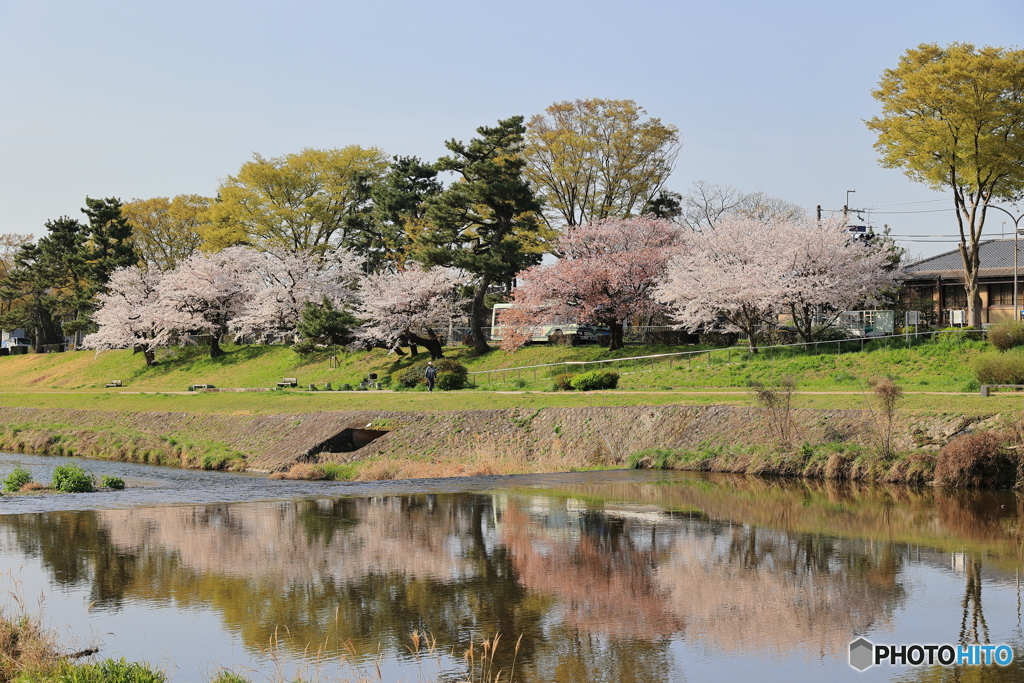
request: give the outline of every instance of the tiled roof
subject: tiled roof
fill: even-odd
[[[981,242],[979,253],[979,278],[997,277],[1012,277],[1014,273],[1014,239],[995,239]],[[956,279],[963,279],[963,260],[958,249],[919,261],[905,268],[905,280],[931,280],[937,277]],[[1020,239],[1017,244],[1018,256],[1018,276],[1024,279],[1024,239]]]

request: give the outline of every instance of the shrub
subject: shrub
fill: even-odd
[[[767,330],[758,333],[756,338],[758,345],[765,346],[779,346],[795,344],[799,342],[799,336],[795,330],[787,329],[779,329],[775,330]]]
[[[676,329],[674,330],[657,330],[648,333],[646,339],[647,343],[655,345],[678,346],[697,343],[700,336],[684,329]]]
[[[101,486],[116,490],[123,490],[125,487],[125,483],[123,479],[113,476],[103,476],[100,481]]]
[[[1014,347],[1024,346],[1024,323],[1018,322],[1011,322],[995,325],[989,329],[987,335],[988,341],[1000,351],[1006,351]]]
[[[852,335],[848,329],[838,327],[832,325],[828,326],[816,326],[812,327],[812,339],[816,341],[839,341],[849,339]]]
[[[576,390],[581,391],[587,391],[607,389],[612,389],[616,388],[619,377],[617,373],[609,371],[595,370],[574,376],[570,381],[571,386]]]
[[[76,492],[91,492],[95,490],[95,480],[94,476],[88,473],[83,468],[75,465],[62,465],[54,468],[51,488],[59,491],[71,493]]]
[[[349,383],[344,383],[340,386],[339,390],[344,391],[351,391],[353,388],[351,384]]]
[[[32,481],[32,475],[26,470],[18,466],[4,479],[4,491],[9,492],[19,492],[24,485]]]
[[[974,363],[974,373],[981,384],[1019,384],[1024,383],[1024,353],[1016,352],[1008,352],[1006,353],[990,353],[979,356]]]
[[[466,381],[466,377],[455,372],[447,371],[437,373],[436,386],[441,390],[447,391],[458,390],[464,388]]]
[[[569,391],[573,390],[572,380],[576,375],[576,373],[567,372],[565,373],[561,373],[555,376],[554,383],[557,390]]]
[[[974,341],[978,340],[978,335],[973,332],[974,327],[966,327],[962,328],[946,328],[940,331],[933,337],[935,342],[939,345],[945,348],[957,348],[969,344]]]
[[[699,334],[699,344],[714,347],[730,347],[735,345],[739,337],[738,333],[734,332],[724,332],[710,331]]]
[[[935,481],[940,485],[958,487],[996,487],[1011,486],[1015,483],[1017,470],[1016,464],[1003,448],[1003,439],[996,433],[989,431],[962,435],[954,439],[941,449],[937,459],[934,474]]]
[[[444,373],[452,373],[459,376],[460,380],[448,380],[454,383],[452,388],[461,389],[467,384],[468,372],[464,366],[456,360],[441,357],[433,362],[438,375],[438,386],[443,389],[440,385],[440,376]],[[427,361],[412,364],[398,375],[397,381],[406,387],[411,388],[427,383],[424,375],[427,365]]]

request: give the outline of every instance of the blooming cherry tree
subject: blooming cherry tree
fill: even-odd
[[[655,298],[669,306],[676,322],[692,331],[720,317],[732,328],[747,333],[750,351],[756,352],[756,331],[760,325],[776,316],[781,305],[777,265],[775,261],[777,242],[774,226],[754,219],[726,215],[720,218],[715,226],[687,235],[687,248],[669,262],[665,278],[656,291]]]
[[[756,329],[762,322],[776,322],[779,313],[788,313],[804,342],[812,341],[816,325],[832,326],[842,312],[876,299],[884,288],[892,285],[895,279],[884,249],[854,238],[841,218],[818,221],[801,217],[768,221],[726,216],[716,226],[687,235],[687,248],[669,263],[666,276],[657,291],[658,299],[670,306],[679,323],[693,329],[717,317],[723,317],[728,324],[748,335],[750,349],[756,352]]]
[[[884,289],[894,285],[898,273],[893,271],[884,245],[856,239],[850,233],[844,219],[837,217],[819,222],[809,219],[777,222],[774,227],[776,246],[773,257],[778,270],[779,304],[792,318],[793,323],[804,342],[812,342],[815,326],[827,327],[833,325],[843,311],[875,302]]]
[[[165,325],[178,335],[200,330],[210,336],[210,357],[215,358],[224,353],[219,344],[220,338],[229,330],[229,323],[243,311],[253,298],[253,273],[263,266],[260,252],[244,247],[231,247],[222,251],[210,254],[196,254],[186,260],[162,279],[157,291],[159,301],[157,305]]]
[[[305,251],[290,251],[278,246],[258,254],[252,261],[252,268],[246,272],[244,285],[247,291],[238,316],[229,321],[229,329],[234,333],[250,337],[259,342],[284,335],[294,334],[302,314],[303,306],[308,302],[320,303],[326,298],[336,309],[352,308],[358,302],[358,285],[360,274],[358,260],[352,253],[344,249],[333,249],[321,254]]]
[[[134,265],[113,272],[107,284],[107,292],[97,295],[99,307],[91,318],[99,327],[98,331],[85,337],[83,345],[98,351],[129,348],[144,354],[147,365],[155,364],[155,349],[167,344],[170,333],[158,304],[158,288],[163,274],[156,270],[144,270]]]
[[[607,325],[611,330],[611,350],[623,347],[623,322],[640,317],[649,319],[664,309],[664,305],[653,297],[654,290],[664,275],[667,261],[683,247],[683,228],[669,221],[649,218],[627,219],[609,219],[566,229],[555,245],[561,258],[555,263],[533,267],[518,274],[519,285],[513,293],[514,308],[504,312],[500,320],[505,330],[503,348],[513,350],[528,341],[534,326],[557,322],[573,322]]]
[[[464,319],[465,300],[459,295],[458,288],[469,280],[467,274],[459,270],[447,268],[424,269],[419,264],[413,264],[404,270],[396,273],[384,272],[365,276],[362,281],[363,301],[358,316],[367,322],[357,334],[366,346],[379,346],[400,352],[401,345],[417,346],[425,346],[434,359],[442,357],[443,347],[437,331],[455,321]]]

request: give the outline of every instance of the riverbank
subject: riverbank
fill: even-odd
[[[315,463],[338,463],[355,479],[370,480],[551,472],[642,467],[924,484],[933,483],[942,448],[959,435],[996,430],[1007,421],[998,414],[905,413],[894,422],[891,453],[883,455],[880,416],[872,410],[828,409],[794,409],[783,440],[769,412],[757,407],[722,405],[647,405],[637,406],[531,407],[486,410],[410,411],[369,410],[259,415],[207,413],[114,411],[0,407],[0,449],[44,455],[68,455],[184,467],[273,473]]]

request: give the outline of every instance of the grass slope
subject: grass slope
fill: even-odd
[[[751,403],[746,387],[752,379],[770,384],[785,376],[796,377],[798,391],[838,392],[798,396],[797,405],[808,407],[865,408],[871,378],[889,376],[910,392],[904,408],[912,410],[989,412],[1020,404],[1010,393],[982,400],[975,393],[977,385],[970,368],[974,358],[992,347],[985,342],[929,343],[892,349],[871,341],[862,352],[808,354],[798,351],[752,356],[738,348],[651,360],[615,360],[633,356],[690,351],[694,348],[632,347],[613,353],[598,347],[583,348],[532,346],[511,354],[498,350],[477,358],[465,347],[450,347],[445,354],[461,361],[473,372],[569,362],[614,360],[606,366],[622,374],[618,390],[602,393],[497,393],[485,389],[550,392],[554,376],[569,369],[564,365],[472,375],[480,390],[456,392],[323,392],[289,391],[256,394],[138,395],[128,392],[181,392],[193,383],[209,383],[221,387],[272,387],[284,377],[297,377],[301,388],[309,384],[356,384],[372,371],[381,376],[400,371],[427,356],[399,358],[379,350],[341,355],[335,368],[326,354],[302,356],[285,347],[228,347],[227,355],[210,360],[204,347],[162,350],[156,367],[147,367],[142,356],[127,351],[32,354],[0,358],[0,405],[128,410],[158,410],[255,414],[364,409],[407,410],[456,410],[526,406],[598,406],[603,405]],[[115,378],[125,381],[124,389],[105,390],[104,385]],[[937,397],[923,392],[972,392],[963,396]]]

